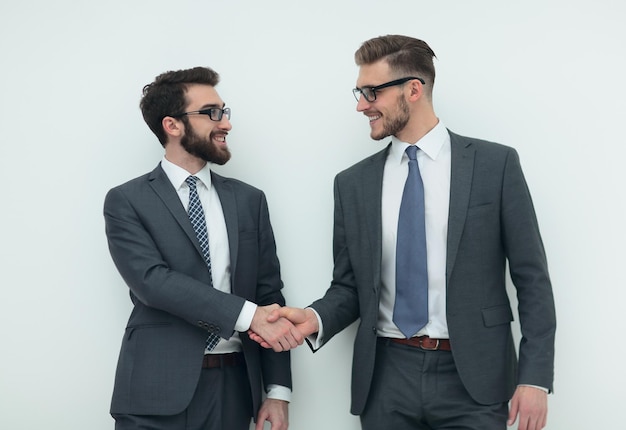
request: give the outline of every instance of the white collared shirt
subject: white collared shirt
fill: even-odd
[[[395,298],[396,254],[397,228],[400,204],[408,172],[408,157],[404,151],[411,144],[418,145],[417,159],[424,186],[428,281],[428,299],[429,321],[427,325],[414,335],[427,335],[434,338],[449,338],[446,317],[446,259],[451,167],[451,147],[449,133],[441,121],[435,127],[417,142],[403,142],[392,136],[391,147],[384,167],[382,193],[382,253],[381,276],[383,285],[380,296],[378,326],[379,336],[400,338],[404,337],[392,321]]]

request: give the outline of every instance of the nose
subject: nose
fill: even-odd
[[[218,127],[221,129],[226,130],[230,130],[232,129],[232,125],[229,119],[226,115],[223,115],[221,119],[218,124]]]
[[[368,102],[366,98],[362,95],[361,93],[357,103],[356,110],[359,112],[361,112],[369,108],[370,106],[370,102]]]

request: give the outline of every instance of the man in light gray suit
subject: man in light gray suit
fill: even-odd
[[[144,88],[141,108],[145,121],[165,148],[164,158],[153,171],[110,190],[104,204],[107,237],[112,258],[129,288],[134,306],[124,335],[116,374],[111,413],[116,421],[116,429],[209,430],[229,429],[248,430],[252,416],[257,420],[257,429],[261,429],[266,420],[272,423],[272,430],[286,430],[288,425],[287,404],[291,394],[290,355],[284,351],[303,343],[303,338],[288,320],[267,323],[268,312],[284,304],[279,265],[265,197],[261,191],[239,181],[223,177],[210,170],[209,163],[224,164],[231,158],[226,138],[231,128],[230,112],[215,89],[219,75],[208,67],[165,72]],[[273,350],[261,348],[246,335],[248,328],[267,336]],[[262,399],[262,389],[268,390],[266,400]]]
[[[271,318],[288,317],[306,337],[314,351],[360,317],[353,355],[351,412],[360,416],[363,429],[469,429],[480,430],[503,429],[517,419],[521,430],[536,430],[546,426],[547,394],[552,390],[555,328],[555,310],[546,259],[530,195],[515,150],[501,145],[458,135],[446,129],[433,110],[434,53],[424,41],[395,34],[367,40],[354,55],[360,69],[356,87],[357,109],[369,119],[372,139],[392,138],[386,148],[340,173],[335,180],[334,265],[333,280],[324,297],[304,310],[282,307]],[[406,149],[417,145],[416,158],[423,186],[422,228],[425,232],[425,281],[411,275],[413,291],[424,287],[428,297],[407,312],[409,318],[417,317],[419,305],[424,303],[424,323],[404,333],[394,312],[408,299],[397,299],[398,275],[418,264],[396,265],[407,252],[396,247],[402,235],[398,227],[409,160]],[[507,262],[517,294],[522,337],[517,358],[511,330],[513,315],[505,285],[505,270]],[[263,344],[262,336],[251,336]]]

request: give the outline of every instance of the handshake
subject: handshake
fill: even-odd
[[[263,347],[268,349],[272,349],[277,352],[287,351],[301,345],[306,337],[319,331],[319,326],[316,314],[313,310],[288,307],[281,307],[277,304],[265,306],[258,306],[252,321],[248,334],[250,338],[258,343]]]

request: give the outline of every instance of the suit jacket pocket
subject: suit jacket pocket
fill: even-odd
[[[491,327],[503,324],[508,324],[514,320],[512,312],[510,305],[506,304],[483,309],[482,310],[483,320],[485,327]]]
[[[172,324],[168,322],[154,322],[156,323],[151,323],[139,324],[129,325],[126,329],[126,337],[129,341],[135,331],[139,329],[159,328],[171,326]]]
[[[492,202],[484,202],[486,203],[481,203],[473,205],[471,205],[468,209],[467,215],[468,217],[475,216],[482,216],[486,212],[494,210],[495,206]]]

